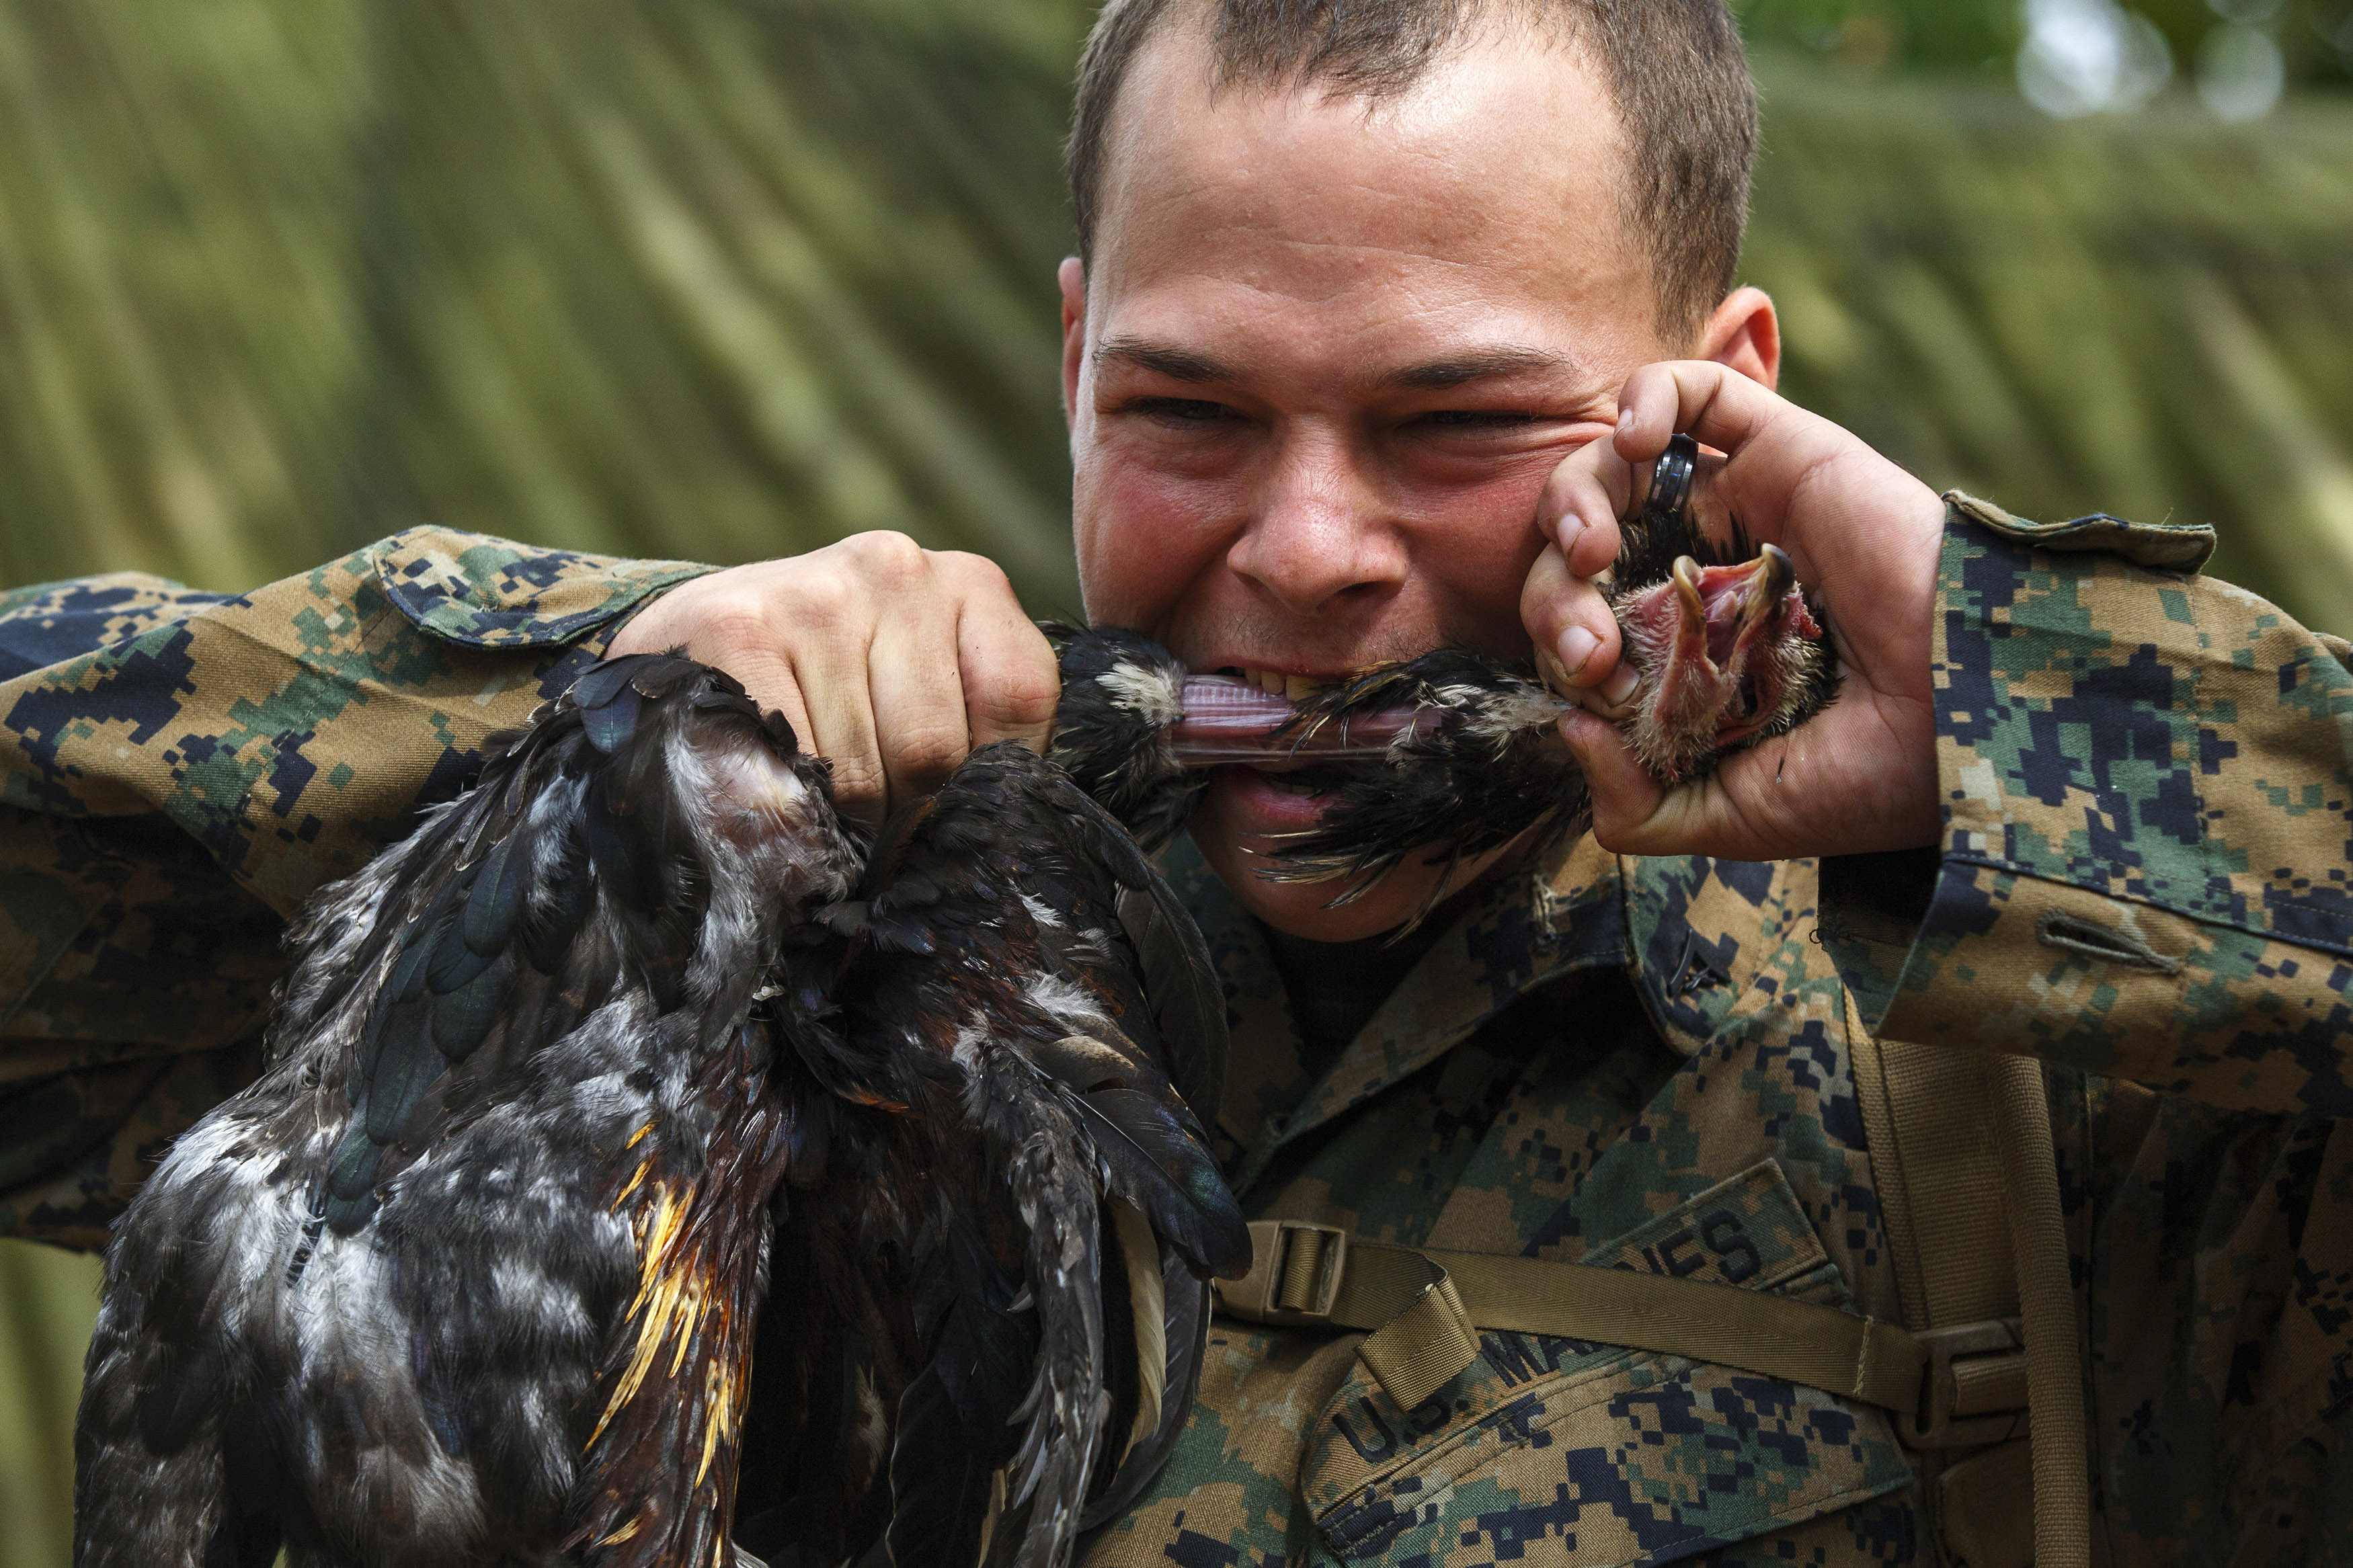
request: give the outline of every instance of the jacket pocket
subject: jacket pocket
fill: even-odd
[[[478,647],[558,646],[620,619],[653,593],[714,569],[690,562],[630,560],[537,547],[449,529],[427,527],[404,531],[368,548],[367,557],[390,602],[406,620],[440,640]]]
[[[1683,1358],[1537,1335],[1484,1332],[1472,1366],[1413,1410],[1399,1410],[1360,1363],[1320,1413],[1303,1462],[1301,1485],[1324,1548],[1337,1559],[1418,1561],[1440,1568],[1511,1560],[1542,1566],[1660,1563],[1805,1524],[1909,1485],[1913,1473],[1885,1416],[1874,1408],[1769,1377]],[[1581,1262],[1685,1276],[1844,1308],[1849,1293],[1776,1164],[1767,1160],[1587,1255]]]

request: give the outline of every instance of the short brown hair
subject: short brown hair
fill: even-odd
[[[1068,163],[1081,256],[1090,259],[1111,116],[1123,77],[1145,39],[1175,12],[1207,16],[1213,79],[1218,88],[1324,85],[1372,100],[1403,92],[1446,50],[1468,42],[1482,26],[1514,21],[1556,32],[1590,53],[1612,94],[1629,148],[1630,174],[1620,204],[1630,229],[1642,239],[1656,274],[1661,327],[1693,331],[1734,285],[1757,140],[1757,98],[1737,28],[1722,0],[1105,0],[1080,59]]]

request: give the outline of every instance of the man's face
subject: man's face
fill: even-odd
[[[1155,636],[1195,668],[1317,681],[1448,643],[1525,658],[1518,599],[1542,541],[1533,523],[1539,488],[1561,457],[1614,425],[1616,391],[1630,370],[1683,348],[1660,336],[1648,264],[1617,211],[1624,155],[1608,91],[1577,51],[1512,36],[1444,58],[1406,94],[1373,106],[1321,89],[1210,92],[1204,45],[1181,26],[1163,31],[1134,60],[1114,115],[1090,270],[1064,263],[1065,391],[1071,426],[1076,551],[1090,617]],[[1432,898],[1438,869],[1409,862],[1355,902],[1331,910],[1332,887],[1273,885],[1254,873],[1276,836],[1312,824],[1318,805],[1270,771],[1230,766],[1216,775],[1192,828],[1208,862],[1248,908],[1279,930],[1315,940],[1344,941],[1392,928]],[[1449,888],[1475,878],[1493,857],[1459,869]]]

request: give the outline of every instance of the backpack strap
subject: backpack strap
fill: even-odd
[[[2015,1251],[2026,1347],[2035,1552],[2036,1568],[2091,1568],[2091,1513],[2085,1410],[2071,1268],[2043,1066],[2034,1058],[2003,1057],[1993,1063],[1995,1109],[2009,1201],[2006,1205]]]
[[[2080,1359],[2043,1069],[2036,1059],[1873,1039],[1848,999],[1847,1038],[1885,1233],[1909,1329],[1932,1346],[1953,1346],[1960,1376],[1986,1384],[1970,1402],[1984,1413],[1915,1428],[1899,1420],[1899,1434],[1918,1449],[1979,1448],[1930,1468],[1929,1497],[1949,1554],[1972,1568],[2079,1568],[2089,1562],[2090,1509]]]
[[[1479,1352],[1479,1328],[1541,1334],[1685,1356],[1800,1384],[1908,1414],[1918,1410],[1938,1358],[1901,1326],[1769,1293],[1609,1267],[1518,1257],[1409,1247],[1355,1238],[1335,1228],[1293,1221],[1251,1223],[1252,1267],[1240,1280],[1215,1282],[1221,1313],[1258,1323],[1371,1331],[1359,1355],[1397,1405],[1410,1410],[1470,1365]]]

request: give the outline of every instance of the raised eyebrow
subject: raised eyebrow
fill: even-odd
[[[1413,390],[1444,390],[1492,376],[1535,371],[1577,372],[1577,362],[1556,352],[1527,347],[1507,346],[1473,351],[1419,363],[1396,371],[1382,378],[1390,385]]]
[[[1179,381],[1189,383],[1231,382],[1240,379],[1237,369],[1210,356],[1169,344],[1132,338],[1111,337],[1099,343],[1092,356],[1098,369],[1112,362],[1131,365]]]

